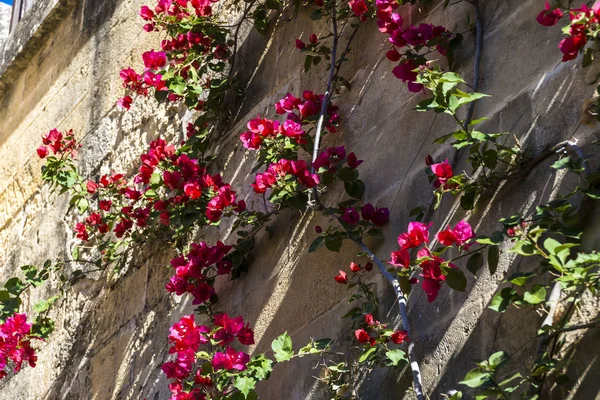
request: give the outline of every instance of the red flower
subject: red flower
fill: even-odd
[[[214,325],[222,328],[216,332],[213,337],[217,341],[219,341],[219,346],[224,346],[232,342],[236,336],[244,326],[243,317],[240,316],[235,318],[230,318],[226,313],[219,313],[221,314],[216,314],[214,318],[215,320]]]
[[[86,183],[86,188],[88,193],[93,194],[94,194],[99,186],[98,184],[90,180],[89,179]]]
[[[365,318],[365,323],[369,326],[381,325],[379,324],[381,323],[373,318],[372,314],[366,314],[364,318]]]
[[[355,330],[355,336],[359,343],[365,343],[370,342],[371,338],[369,334],[362,328],[360,329]]]
[[[409,340],[408,336],[408,332],[404,330],[398,330],[393,333],[391,337],[392,342],[396,344],[400,344],[404,342]]]
[[[448,225],[447,229],[442,231],[437,234],[437,238],[442,245],[447,246],[451,246],[455,244],[459,246],[465,245],[469,240],[475,236],[471,227],[465,220],[461,220],[455,227],[452,231]]]
[[[42,145],[37,149],[37,153],[40,159],[41,159],[45,158],[48,154],[48,150],[47,147]]]
[[[391,253],[391,258],[389,262],[390,264],[398,267],[409,268],[411,263],[410,254],[408,250],[406,249],[401,249]]]
[[[558,8],[552,10],[550,5],[548,1],[546,1],[545,8],[542,12],[540,12],[536,19],[538,23],[544,26],[553,26],[562,18],[563,14],[562,9]]]
[[[211,362],[214,370],[217,371],[221,369],[229,370],[234,369],[240,371],[246,370],[246,365],[250,359],[249,355],[242,352],[237,352],[233,349],[231,347],[227,347],[226,352],[216,352]]]
[[[303,41],[299,39],[295,39],[295,46],[296,48],[301,50],[305,48],[306,46],[306,45]]]
[[[142,18],[143,19],[147,21],[153,19],[154,17],[154,12],[147,6],[142,6],[140,10],[139,14]]]
[[[359,17],[366,13],[368,10],[368,6],[365,0],[350,0],[348,4],[350,7],[355,16]]]
[[[414,92],[418,92],[423,89],[423,85],[415,83],[417,76],[417,72],[413,72],[418,66],[411,60],[405,60],[401,63],[392,70],[393,75],[404,82],[408,82],[408,87],[409,91]]]
[[[435,187],[439,187],[445,185],[448,179],[450,179],[453,175],[453,170],[451,166],[446,159],[444,162],[431,165],[431,171],[435,174],[437,178],[434,184]]]
[[[318,42],[318,38],[316,34],[314,34],[314,33],[310,35],[309,40],[311,44],[316,44]]]
[[[356,155],[352,152],[348,154],[347,159],[348,165],[349,167],[354,169],[358,167],[359,165],[363,163],[363,160],[358,160],[356,156]]]
[[[398,243],[402,249],[406,249],[415,248],[419,246],[424,243],[429,243],[429,233],[428,229],[433,224],[426,225],[422,223],[418,222],[410,222],[408,226],[408,231],[398,236]]]
[[[370,261],[364,266],[366,267],[364,267],[366,271],[372,271],[373,267],[373,263]]]
[[[396,49],[391,49],[386,53],[386,57],[391,61],[396,62],[400,60],[401,56]]]
[[[89,236],[88,234],[86,225],[82,223],[77,223],[75,229],[76,233],[77,233],[76,237],[81,240],[83,241],[87,241],[89,240]]]
[[[580,49],[584,47],[587,41],[586,37],[583,33],[578,35],[569,37],[562,40],[559,44],[559,48],[563,54],[562,62],[564,62],[575,59]]]
[[[342,221],[349,225],[356,225],[359,221],[360,217],[358,213],[355,209],[351,207],[347,207],[344,211],[344,212],[341,218]]]
[[[360,265],[353,262],[351,262],[349,267],[352,272],[359,272],[361,270],[361,266]]]
[[[149,69],[158,70],[165,66],[167,62],[166,53],[164,52],[157,52],[151,49],[151,51],[144,52],[142,56],[145,67]]]
[[[104,211],[109,212],[111,208],[112,202],[111,200],[100,200],[98,204],[99,208]]]
[[[338,275],[334,277],[335,281],[341,284],[347,284],[348,280],[347,278],[347,274],[344,271],[340,270]]]
[[[126,110],[129,110],[131,106],[133,99],[128,95],[127,95],[122,98],[121,98],[117,101],[117,105],[122,108]]]

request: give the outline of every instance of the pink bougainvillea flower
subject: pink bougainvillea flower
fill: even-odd
[[[359,329],[355,330],[355,336],[358,342],[361,343],[366,343],[370,341],[372,339],[366,330],[361,328],[362,329]]]
[[[391,257],[389,263],[397,267],[409,268],[411,263],[410,254],[408,250],[406,249],[401,249],[391,253]]]
[[[334,277],[335,281],[341,284],[347,284],[348,280],[347,275],[344,271],[340,270],[338,275]]]
[[[162,52],[157,52],[153,50],[145,52],[142,56],[145,67],[149,69],[158,70],[165,66],[167,62],[166,53],[161,51]]]
[[[404,342],[409,340],[408,336],[408,332],[404,330],[398,330],[393,333],[391,337],[391,341],[396,344],[400,344]]]
[[[344,212],[341,218],[342,221],[349,225],[355,225],[359,222],[360,218],[359,214],[358,213],[355,209],[351,207],[346,207],[348,208],[345,208]]]
[[[237,352],[232,348],[228,346],[225,352],[216,352],[211,362],[214,370],[217,371],[222,369],[229,370],[236,369],[234,370],[242,371],[246,369],[246,366],[250,359],[249,355],[245,353],[241,352]]]
[[[425,45],[428,41],[432,39],[434,34],[434,26],[430,24],[425,24],[421,23],[418,27],[410,26],[404,31],[402,36],[405,42],[413,46],[420,46]]]
[[[198,351],[200,345],[208,343],[207,333],[211,331],[207,326],[197,326],[194,319],[194,315],[188,315],[184,316],[170,328],[170,333],[168,337],[169,341],[173,346],[168,350],[170,354],[188,349],[192,349],[194,351]]]
[[[559,48],[563,54],[562,62],[564,62],[575,59],[577,56],[579,51],[584,47],[587,42],[586,36],[583,34],[572,36],[563,39],[559,44]]]
[[[538,15],[536,19],[538,23],[544,26],[552,26],[556,24],[562,18],[563,14],[562,10],[560,8],[552,9],[550,5],[548,0],[547,0],[545,4],[545,10],[541,11]]]
[[[89,179],[86,183],[86,189],[88,193],[93,194],[95,193],[99,186],[98,184],[90,180]]]
[[[47,156],[49,152],[47,147],[42,145],[43,146],[38,147],[37,152],[38,157],[42,159],[46,157]]]
[[[368,220],[369,221],[375,217],[376,211],[375,207],[371,204],[370,203],[366,203],[361,209],[361,215],[364,220]]]
[[[445,162],[440,163],[432,164],[431,169],[435,176],[436,176],[436,180],[434,182],[434,187],[445,187],[446,183],[448,179],[452,178],[453,174],[453,170],[451,165],[449,164],[448,160],[443,161]]]
[[[389,220],[390,213],[388,208],[377,208],[375,214],[372,218],[371,221],[377,226],[381,226],[386,224]]]
[[[77,223],[75,227],[76,237],[81,240],[83,241],[87,241],[89,240],[89,236],[88,234],[86,225],[82,223]]]
[[[364,316],[365,322],[368,326],[375,326],[380,325],[380,322],[374,319],[373,315],[371,314],[367,314]]]
[[[250,345],[255,344],[254,335],[254,333],[252,329],[251,330],[248,324],[246,326],[241,328],[237,335],[238,339],[242,345]]]
[[[386,57],[391,61],[396,62],[400,60],[401,56],[396,49],[391,49],[386,53]]]
[[[240,316],[235,318],[230,318],[226,313],[215,314],[215,320],[214,324],[219,327],[222,327],[214,334],[213,338],[218,341],[220,346],[224,346],[232,342],[236,336],[244,326],[243,317]]]
[[[354,169],[356,168],[363,163],[363,160],[358,160],[356,156],[353,152],[352,152],[348,154],[347,159],[348,165],[349,167]]]
[[[393,75],[404,82],[408,82],[408,87],[410,92],[418,92],[423,89],[423,85],[415,82],[417,78],[417,72],[414,71],[417,67],[412,60],[405,60],[401,63],[392,70]]]
[[[148,6],[142,6],[139,12],[139,14],[144,20],[148,21],[153,19],[155,14],[154,13]]]
[[[291,93],[287,93],[286,96],[275,104],[276,112],[278,114],[292,113],[297,107],[300,104],[301,100],[294,97]]]
[[[129,110],[133,101],[133,99],[128,95],[127,95],[122,98],[121,98],[117,101],[117,105],[122,108],[126,110]]]
[[[366,13],[368,10],[368,6],[365,0],[349,0],[348,4],[354,14],[354,15],[359,17]]]
[[[471,238],[475,237],[475,235],[470,224],[463,220],[462,220],[454,227],[453,232],[457,239],[457,245],[462,246],[468,242]]]
[[[419,246],[424,243],[429,243],[429,233],[428,229],[433,224],[431,223],[427,225],[419,222],[410,222],[408,226],[408,231],[398,236],[398,243],[402,249],[406,249],[415,248]]]
[[[440,257],[432,255],[430,251],[425,247],[418,252],[417,256],[419,259],[426,258],[420,265],[422,269],[421,278],[422,276],[421,284],[423,289],[427,295],[429,302],[433,302],[436,298],[441,288],[441,284],[446,278],[442,273],[440,265],[446,261]],[[452,268],[457,268],[455,264],[447,264]]]
[[[444,230],[437,234],[437,238],[443,246],[451,246],[455,244],[458,246],[462,246],[469,247],[467,245],[470,239],[472,239],[475,235],[470,225],[466,221],[462,220],[455,226],[455,228],[451,230],[449,226]]]

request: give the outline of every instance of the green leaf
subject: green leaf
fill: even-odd
[[[377,350],[377,347],[375,346],[369,348],[361,354],[358,360],[359,364],[361,364],[368,360]]]
[[[582,68],[585,68],[591,65],[594,60],[594,53],[592,49],[592,48],[587,47],[589,48],[586,48],[583,55],[582,64]]]
[[[494,245],[495,246],[503,242],[504,238],[503,234],[497,231],[492,234],[492,236],[488,238],[487,236],[481,236],[476,239],[476,242],[480,244]]]
[[[467,269],[474,275],[476,275],[477,271],[483,266],[484,262],[483,257],[481,253],[476,253],[472,255],[471,255],[468,260],[466,266]]]
[[[36,318],[34,319],[31,331],[33,335],[37,336],[45,340],[54,330],[54,321],[51,319],[46,317],[36,316]]]
[[[340,252],[340,251],[342,244],[342,238],[337,236],[326,236],[325,239],[325,245],[327,249],[333,252]]]
[[[293,350],[291,337],[285,332],[273,341],[271,347],[274,353],[275,358],[277,362],[281,362],[290,360],[294,353]]]
[[[531,243],[527,241],[521,240],[516,243],[509,251],[510,252],[518,254],[524,256],[531,256],[535,254],[536,253],[536,249],[535,248]]]
[[[463,381],[458,382],[472,388],[476,388],[481,386],[487,383],[491,379],[491,374],[486,372],[481,371],[478,367],[468,372]]]
[[[476,190],[474,190],[470,189],[465,191],[460,198],[460,202],[461,208],[468,211],[468,210],[472,210],[474,207],[475,199],[477,194]]]
[[[507,277],[506,281],[516,285],[518,286],[522,286],[532,277],[536,275],[533,273],[518,272],[513,274],[508,278]]]
[[[491,368],[495,369],[508,360],[508,355],[509,354],[504,351],[501,351],[494,353],[488,358],[488,362]]]
[[[304,68],[304,72],[308,72],[310,69],[312,65],[312,56],[308,55],[305,57]]]
[[[516,300],[521,299],[517,293],[514,289],[508,287],[501,290],[494,295],[488,308],[501,313],[505,312],[510,304]]]
[[[342,167],[337,174],[340,179],[345,182],[354,181],[359,178],[359,173],[356,169],[348,167]]]
[[[250,391],[255,388],[256,384],[255,380],[249,377],[245,376],[237,376],[234,381],[234,385],[240,392],[244,394],[245,397],[247,398]]]
[[[408,363],[408,361],[407,356],[405,352],[399,349],[393,349],[395,350],[390,350],[385,353],[387,359],[389,363],[389,365],[396,366],[400,365],[400,363],[405,364],[403,363]]]
[[[546,288],[541,285],[534,285],[532,289],[524,293],[523,300],[528,303],[534,305],[542,303],[546,300]]]
[[[458,291],[465,291],[467,283],[466,277],[465,277],[463,272],[457,268],[447,268],[445,272],[446,272],[446,282],[451,289]]]
[[[499,247],[495,246],[490,246],[488,249],[488,266],[490,273],[490,275],[494,275],[496,273],[499,262]]]
[[[309,253],[312,253],[317,251],[322,245],[325,239],[325,237],[323,236],[318,236],[318,237],[314,239],[309,248]]]
[[[357,180],[349,182],[348,181],[344,182],[344,187],[348,195],[356,199],[360,199],[363,197],[365,190],[365,186],[363,182],[361,180],[357,179]]]
[[[321,19],[323,15],[322,13],[322,9],[319,8],[319,9],[314,10],[310,15],[310,19],[315,20],[319,20]]]
[[[361,308],[357,307],[355,307],[351,309],[345,314],[341,317],[343,319],[357,315],[362,314],[362,312]]]
[[[25,286],[21,279],[17,277],[13,277],[8,280],[5,284],[5,288],[12,294],[18,295],[21,291]]]

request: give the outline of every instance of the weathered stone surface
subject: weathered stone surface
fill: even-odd
[[[159,36],[143,34],[137,12],[143,1],[39,0],[0,51],[0,175],[0,238],[1,282],[21,265],[69,255],[75,242],[71,228],[77,217],[68,213],[67,198],[50,193],[40,182],[40,162],[34,154],[42,134],[52,128],[73,129],[84,144],[79,157],[81,169],[92,176],[111,171],[135,172],[139,154],[156,136],[174,140],[183,136],[184,111],[157,105],[151,100],[139,101],[125,114],[114,105],[122,90],[117,71],[124,66],[140,67],[140,52],[158,46]],[[1,381],[0,397],[15,399],[166,399],[171,395],[159,366],[168,358],[167,337],[169,325],[193,309],[188,298],[173,298],[164,291],[172,250],[157,248],[140,258],[118,282],[107,283],[104,278],[82,279],[52,313],[58,329],[47,343],[40,344],[39,366],[22,370],[18,378]],[[391,208],[391,221],[383,230],[387,240],[372,246],[383,259],[396,247],[395,236],[406,228],[411,208],[429,203],[432,190],[425,177],[423,158],[429,153],[438,158],[453,156],[451,148],[432,144],[433,139],[455,129],[448,116],[417,113],[412,109],[426,95],[409,93],[391,74],[393,64],[384,57],[388,41],[371,21],[360,27],[343,73],[353,88],[336,99],[342,118],[339,133],[326,136],[327,145],[345,145],[365,160],[360,172],[367,184],[366,201]],[[576,63],[559,64],[560,27],[544,28],[534,21],[543,4],[536,0],[508,0],[501,2],[482,2],[486,28],[480,90],[493,96],[478,103],[476,115],[491,117],[481,129],[499,132],[510,131],[536,155],[548,146],[575,136],[586,153],[598,152],[591,146],[596,130],[578,125],[580,101],[593,95],[592,72],[582,71]],[[308,255],[315,225],[327,225],[327,220],[311,214],[288,213],[272,224],[272,235],[258,235],[255,257],[248,274],[235,281],[217,280],[221,308],[233,315],[242,315],[255,328],[257,343],[250,350],[266,351],[275,337],[287,329],[298,346],[312,337],[335,337],[338,351],[353,345],[346,333],[351,323],[338,319],[348,307],[345,287],[333,283],[332,277],[353,259],[357,249],[346,243],[339,255],[323,251]],[[501,316],[486,308],[494,292],[507,273],[535,267],[505,252],[494,277],[484,270],[477,280],[471,277],[465,294],[443,289],[436,303],[428,303],[420,290],[416,290],[409,305],[426,390],[434,399],[455,388],[475,360],[501,349],[511,352],[519,367],[531,362],[536,342],[527,343],[541,322],[538,314],[512,310]],[[299,93],[302,89],[324,90],[325,65],[302,74],[302,58],[293,45],[294,38],[327,32],[325,27],[302,11],[296,19],[273,18],[274,26],[264,37],[244,26],[236,73],[247,90],[234,106],[235,121],[219,143],[216,167],[253,209],[264,205],[250,190],[253,156],[241,147],[238,137],[250,117],[274,114],[273,103],[287,92]],[[465,217],[482,235],[497,230],[497,218],[527,210],[575,184],[549,168],[554,159],[550,156],[519,181],[501,185],[485,207],[464,214],[448,197],[431,219],[436,230]],[[321,399],[325,396],[312,377],[314,360],[302,359],[280,367],[257,389],[264,399]],[[593,378],[600,372],[600,365],[587,349],[596,352],[597,333],[586,332],[581,339],[582,347],[569,371],[577,398],[595,398],[598,390]],[[364,399],[398,398],[412,384],[407,370],[376,372],[363,382]],[[423,20],[463,30],[464,16],[472,11],[466,3],[444,10],[440,1],[428,9],[409,8],[404,19],[416,24]],[[456,70],[472,80],[473,36],[466,33],[464,45],[456,54]],[[585,247],[599,249],[600,209],[590,209]],[[371,281],[377,284],[384,311],[394,306],[393,296],[387,284],[374,272]],[[234,240],[226,225],[208,230],[206,240]],[[52,287],[29,293],[26,309],[52,292]],[[323,196],[331,204],[344,194],[336,187]],[[593,316],[599,306],[589,299],[582,318]],[[398,327],[396,312],[378,315]]]

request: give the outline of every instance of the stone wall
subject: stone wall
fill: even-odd
[[[12,8],[10,5],[0,2],[0,48],[4,42],[9,34],[9,30],[11,18],[11,14]]]
[[[3,268],[0,281],[15,273],[20,265],[41,263],[47,258],[66,257],[75,242],[66,197],[52,194],[40,183],[40,160],[34,155],[42,134],[53,128],[74,129],[83,144],[79,162],[84,172],[94,176],[111,171],[134,172],[138,155],[156,136],[177,139],[188,116],[185,112],[148,101],[136,103],[127,114],[114,106],[122,91],[117,71],[126,66],[140,67],[140,55],[145,49],[158,47],[159,36],[143,33],[137,13],[142,0],[40,0],[19,25],[0,53],[0,174],[0,258]],[[126,275],[116,283],[92,278],[81,280],[52,313],[58,330],[40,348],[38,367],[24,369],[17,378],[0,381],[0,397],[15,399],[167,399],[170,393],[160,366],[167,358],[168,326],[193,309],[186,299],[171,298],[163,288],[168,278],[169,249],[138,255]],[[367,186],[365,200],[391,209],[391,222],[384,229],[385,241],[371,245],[383,259],[396,247],[394,236],[406,229],[411,208],[429,203],[432,191],[424,175],[424,156],[451,157],[451,148],[432,144],[433,139],[454,129],[448,116],[418,113],[412,109],[424,95],[411,93],[391,75],[392,64],[385,58],[386,39],[371,21],[360,28],[349,63],[342,68],[353,89],[336,99],[343,120],[338,134],[327,136],[328,144],[345,145],[367,161],[360,168]],[[581,100],[592,95],[594,71],[582,71],[576,63],[559,64],[560,27],[544,28],[534,22],[544,3],[540,0],[507,0],[483,3],[485,38],[480,91],[493,95],[479,103],[476,115],[491,117],[482,130],[513,133],[535,155],[550,145],[575,136],[586,153],[591,153],[595,130],[578,125]],[[346,288],[331,282],[338,269],[348,264],[357,250],[346,243],[339,255],[323,251],[309,255],[307,249],[315,235],[313,226],[327,222],[310,214],[289,213],[272,224],[271,236],[260,235],[250,272],[237,281],[218,281],[221,306],[232,315],[243,315],[255,328],[257,344],[249,350],[267,350],[275,337],[287,330],[297,344],[311,337],[338,337],[340,349],[351,346],[351,338],[343,339],[349,325],[338,318],[348,309]],[[497,273],[491,278],[486,270],[477,280],[471,277],[465,294],[443,289],[436,302],[429,304],[419,289],[410,299],[411,317],[426,390],[435,398],[455,387],[476,360],[501,349],[513,354],[518,366],[532,361],[536,342],[525,342],[538,328],[541,318],[534,312],[512,310],[501,316],[486,308],[494,292],[507,272],[535,267],[505,252]],[[235,123],[219,146],[218,168],[253,209],[262,207],[262,201],[253,197],[249,187],[253,156],[243,151],[237,138],[247,120],[258,114],[273,115],[273,103],[289,91],[298,94],[302,89],[324,90],[324,65],[301,74],[302,59],[292,44],[296,37],[325,32],[325,27],[302,13],[295,19],[275,18],[266,37],[247,30],[240,48],[239,75],[247,85],[244,99],[237,106]],[[556,159],[550,156],[517,182],[508,182],[496,190],[486,207],[465,215],[448,197],[432,219],[436,229],[466,217],[480,235],[495,231],[500,217],[532,209],[574,183],[548,167]],[[313,376],[312,360],[305,359],[280,367],[257,389],[264,399],[325,399]],[[581,377],[573,398],[595,398],[599,388],[592,378],[600,372],[596,351],[599,331],[588,332],[570,374]],[[398,399],[412,383],[407,372],[391,370],[372,374],[363,383],[365,399]],[[462,31],[470,7],[465,4],[443,10],[440,3],[432,8],[407,10],[406,19],[416,24],[422,19]],[[454,68],[468,80],[472,79],[473,37],[467,34]],[[598,248],[599,212],[590,210],[587,248]],[[392,290],[373,272],[384,310],[392,307]],[[208,240],[231,240],[226,224],[208,233]],[[31,293],[26,309],[50,292],[49,288]],[[342,195],[334,189],[324,197],[330,203]],[[593,313],[599,306],[593,303],[584,310]],[[379,316],[399,324],[397,316]]]

